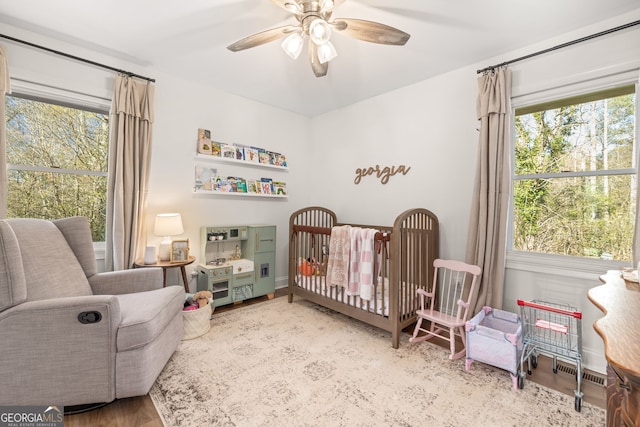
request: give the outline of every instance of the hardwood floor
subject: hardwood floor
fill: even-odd
[[[162,422],[149,395],[117,400],[101,408],[82,413],[71,415],[65,415],[64,420],[65,427],[163,427]],[[559,391],[573,397],[576,386],[575,373],[562,369],[565,365],[561,364],[557,374],[552,373],[552,359],[540,355],[537,368],[532,371],[532,375],[526,378],[524,387],[527,387],[527,382],[532,381]],[[582,390],[584,394],[583,401],[602,408],[606,408],[605,386],[586,379],[582,384]],[[259,297],[236,305],[232,304],[222,307],[217,307],[214,314],[265,301],[268,297]],[[584,375],[597,381],[605,376],[587,371]],[[287,288],[276,290],[276,297],[283,297],[287,295]],[[510,381],[508,374],[501,370],[494,368],[505,376],[505,381]],[[448,343],[438,343],[448,349]]]

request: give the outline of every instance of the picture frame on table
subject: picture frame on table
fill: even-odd
[[[170,262],[174,263],[175,262],[183,262],[188,260],[189,256],[189,240],[187,239],[185,240],[176,240],[172,241],[171,245]]]

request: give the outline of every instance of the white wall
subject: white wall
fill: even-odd
[[[325,161],[315,163],[317,180],[311,185],[319,203],[336,211],[339,221],[379,225],[392,225],[397,215],[407,209],[419,207],[429,209],[438,216],[440,222],[441,256],[446,257],[464,258],[470,201],[475,172],[477,137],[475,113],[476,82],[474,72],[462,69],[313,118],[313,143],[311,156]],[[385,185],[375,176],[364,176],[359,184],[354,183],[356,168],[376,167],[404,165],[411,168],[406,175],[396,174]]]
[[[477,137],[475,111],[477,69],[639,19],[638,12],[552,40],[457,70],[311,119],[267,106],[153,70],[120,61],[10,28],[10,33],[45,45],[156,78],[156,111],[147,223],[151,231],[155,213],[170,211],[182,212],[185,228],[184,238],[189,238],[193,252],[198,255],[200,226],[225,224],[268,223],[278,226],[277,287],[286,284],[287,265],[288,217],[295,209],[310,205],[320,205],[335,210],[340,221],[389,226],[398,214],[408,208],[423,207],[432,210],[440,219],[441,256],[462,259],[465,253],[470,200],[475,172]],[[277,200],[196,195],[192,194],[196,130],[201,127],[211,129],[213,138],[225,142],[255,145],[286,153],[290,167],[289,173],[264,171],[264,176],[277,175],[289,184],[289,199]],[[512,65],[516,103],[534,98],[540,90],[577,80],[584,80],[608,70],[637,69],[640,58],[640,28],[636,28]],[[570,299],[585,311],[584,327],[586,366],[602,371],[604,366],[602,342],[590,326],[601,315],[586,299],[586,290],[599,284],[597,277],[607,269],[596,265],[588,274],[560,268],[546,269],[544,260],[532,270],[526,260],[508,264],[504,308],[516,311],[515,298],[533,299],[549,295]],[[8,52],[12,76],[78,90],[108,98],[111,92],[110,73],[67,61],[10,43],[3,43]],[[385,186],[374,176],[364,177],[359,185],[354,184],[355,170],[375,165],[412,167],[408,174],[392,176]],[[212,163],[221,173],[248,176],[247,169]],[[148,232],[148,244],[157,244],[160,239]],[[179,284],[178,275],[168,279]],[[7,32],[7,25],[0,25],[2,31]]]

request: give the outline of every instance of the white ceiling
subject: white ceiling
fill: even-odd
[[[227,50],[226,46],[248,35],[277,26],[297,23],[294,17],[268,0],[108,0],[98,1],[76,0],[0,0],[0,22],[92,49],[146,67],[214,86],[228,92],[308,116],[313,116],[474,63],[640,8],[639,0],[348,0],[334,11],[333,18],[357,18],[380,22],[400,29],[412,35],[403,47],[368,43],[340,35],[334,35],[332,39],[339,56],[330,62],[328,76],[315,78],[304,54],[294,61],[281,50],[279,41],[236,53]]]

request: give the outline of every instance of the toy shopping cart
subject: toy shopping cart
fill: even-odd
[[[553,372],[558,373],[557,362],[558,357],[576,364],[576,372],[577,388],[574,392],[575,398],[575,410],[581,412],[583,394],[581,390],[582,377],[581,356],[582,343],[581,328],[582,313],[575,308],[565,304],[561,304],[538,300],[528,301],[517,300],[517,304],[520,306],[523,329],[523,349],[520,360],[520,370],[518,380],[518,388],[523,389],[525,376],[524,365],[525,359],[528,365],[527,374],[531,375],[531,368],[537,368],[538,354],[542,353],[553,357]]]

